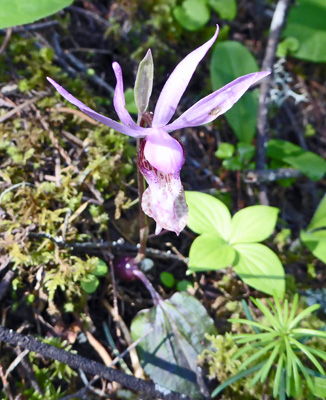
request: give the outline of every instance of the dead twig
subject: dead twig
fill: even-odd
[[[10,329],[0,326],[0,341],[5,342],[13,346],[19,346],[22,348],[27,349],[49,359],[58,361],[68,365],[72,368],[80,369],[86,373],[99,376],[110,381],[114,381],[120,383],[122,386],[149,396],[154,399],[171,400],[191,400],[187,396],[165,390],[163,387],[161,392],[158,386],[153,383],[142,380],[126,374],[121,371],[106,367],[99,363],[72,353],[41,342],[33,337],[20,334]]]
[[[3,42],[0,48],[0,54],[2,54],[5,50],[9,42],[10,38],[12,34],[12,28],[8,28],[6,31],[6,34]]]
[[[259,100],[259,104],[257,126],[258,133],[257,138],[257,170],[264,170],[266,154],[266,143],[268,136],[268,115],[269,95],[272,78],[270,75],[264,79],[261,85]],[[286,17],[290,4],[290,0],[279,0],[278,2],[272,19],[269,38],[267,44],[265,55],[262,66],[262,70],[272,71],[276,51],[282,29],[285,23]],[[259,199],[261,204],[266,205],[269,203],[265,186],[262,183],[259,188]]]

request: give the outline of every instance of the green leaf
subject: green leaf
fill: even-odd
[[[171,288],[175,285],[175,280],[174,275],[169,272],[165,271],[160,274],[160,279],[161,281],[166,287]]]
[[[326,193],[323,198],[319,204],[307,229],[307,230],[311,230],[319,228],[326,228]]]
[[[98,263],[95,268],[92,272],[93,275],[99,276],[103,276],[107,274],[108,270],[108,268],[106,262],[100,259],[99,258]]]
[[[235,150],[235,146],[229,143],[220,143],[217,150],[215,154],[217,158],[223,159],[228,158],[229,158],[233,155]]]
[[[295,38],[291,37],[288,37],[278,44],[276,56],[282,58],[280,57],[285,57],[289,54],[293,54],[294,53],[299,49],[300,45],[299,41]]]
[[[314,384],[314,387],[313,394],[318,397],[321,398],[325,399],[326,397],[326,378],[315,377],[313,380]]]
[[[297,169],[310,178],[310,179],[315,180],[321,179],[326,173],[326,161],[322,158],[316,154],[309,151],[305,151],[299,146],[287,141],[278,139],[273,139],[268,142],[266,152],[267,157],[281,161],[288,164]]]
[[[154,68],[152,55],[150,51],[148,51],[143,59],[140,63],[138,69],[135,82],[134,91],[134,97],[136,106],[138,110],[139,115],[141,115],[146,111],[152,91],[153,84],[153,80]]]
[[[96,276],[92,274],[89,274],[81,280],[81,286],[85,292],[90,294],[95,292],[99,285],[99,281],[97,277]]]
[[[325,0],[298,0],[298,6],[293,6],[290,10],[287,20],[287,24],[281,36],[295,38],[299,43],[299,48],[294,54],[294,56],[300,59],[316,62],[326,62],[326,55],[325,51],[326,45],[326,4]]]
[[[251,243],[247,244],[235,244],[234,247],[239,256],[237,262],[234,266],[236,272],[245,283],[265,293],[272,295],[275,293],[278,297],[283,298],[285,289],[285,275],[283,267],[280,261],[274,252],[264,245],[257,243]]]
[[[173,14],[175,18],[182,27],[190,31],[194,31],[198,30],[207,24],[210,18],[210,10],[206,3],[206,0],[184,0],[181,6],[178,6],[173,9]]]
[[[207,233],[216,234],[227,240],[229,239],[231,217],[230,212],[223,202],[210,195],[193,191],[186,191],[185,194],[189,210],[187,226],[197,234]]]
[[[191,246],[189,254],[189,269],[192,271],[218,270],[230,266],[234,260],[235,256],[235,250],[222,238],[213,234],[205,233],[195,239]]]
[[[220,18],[227,20],[231,20],[235,19],[237,11],[237,5],[236,0],[208,0],[209,5],[210,5],[215,12],[219,14]]]
[[[313,255],[325,263],[326,263],[326,230],[322,230],[318,231],[312,232],[301,231],[300,233],[300,237],[302,241],[305,245],[312,253]]]
[[[170,390],[185,394],[194,399],[203,398],[196,378],[197,369],[196,362],[197,356],[205,349],[205,334],[217,334],[213,322],[200,302],[193,297],[183,293],[175,293],[170,300],[160,301],[158,305],[148,310],[141,311],[133,320],[131,326],[131,333],[134,341],[143,336],[145,332],[152,330],[140,343],[137,347],[141,363],[145,371],[156,384]]]
[[[1,2],[0,25],[0,29],[2,29],[19,25],[31,23],[48,16],[51,15],[72,4],[73,0],[30,0],[26,1],[22,0],[2,0]]]
[[[186,280],[182,280],[177,283],[177,290],[181,292],[186,292],[188,288],[193,288],[193,284],[190,281]]]
[[[277,217],[279,210],[278,208],[267,206],[258,205],[245,208],[236,213],[231,220],[231,226],[230,243],[245,243],[262,241],[269,237],[273,233],[277,221]]]
[[[210,66],[210,72],[213,89],[216,90],[233,80],[243,75],[258,71],[258,66],[256,60],[246,47],[239,42],[233,41],[226,41],[215,44]],[[250,143],[255,135],[258,109],[258,90],[251,92],[247,92],[225,115],[228,122],[234,131],[239,140],[243,142]]]

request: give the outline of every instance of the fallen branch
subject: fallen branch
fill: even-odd
[[[54,237],[44,232],[36,233],[38,232],[29,232],[29,238],[45,238],[50,240],[57,245],[62,248],[66,248],[77,251],[94,251],[111,250],[115,253],[120,254],[124,254],[129,253],[136,254],[138,251],[138,247],[134,245],[125,242],[121,239],[117,241],[86,242],[66,242],[60,237]],[[187,264],[187,259],[184,258],[172,253],[170,250],[166,251],[163,251],[152,248],[146,248],[145,254],[147,257],[151,257],[164,260],[170,260],[182,262]]]
[[[252,184],[258,184],[275,181],[280,179],[293,178],[299,178],[303,174],[298,170],[291,168],[278,168],[280,169],[258,170],[249,170],[244,172],[242,178],[245,183]]]
[[[21,348],[30,350],[48,359],[55,360],[68,365],[73,368],[81,370],[91,375],[96,375],[110,381],[114,381],[119,383],[123,386],[134,391],[150,396],[154,399],[171,400],[190,400],[189,397],[172,392],[171,392],[164,388],[160,388],[153,383],[142,380],[126,374],[121,371],[106,367],[100,363],[58,348],[42,342],[30,336],[26,336],[18,333],[10,329],[0,326],[0,341],[8,343],[13,346],[18,346]]]

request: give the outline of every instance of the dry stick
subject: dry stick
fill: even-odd
[[[5,50],[9,42],[10,38],[12,34],[12,28],[8,28],[6,31],[5,39],[4,40],[0,48],[0,54],[2,54]]]
[[[266,143],[268,135],[268,113],[269,95],[272,78],[270,75],[264,79],[261,85],[259,100],[258,118],[257,127],[258,131],[257,142],[257,170],[264,170],[266,155]],[[283,26],[285,22],[287,13],[291,0],[279,0],[274,13],[271,24],[270,33],[262,66],[262,70],[272,71],[277,46]],[[259,199],[261,204],[265,205],[269,204],[266,190],[266,186],[263,184],[259,186]]]
[[[98,362],[86,358],[41,342],[31,336],[26,336],[18,333],[10,329],[0,326],[0,341],[8,343],[12,345],[27,349],[49,359],[58,361],[68,365],[73,368],[78,368],[87,373],[93,375],[97,375],[108,380],[117,382],[125,387],[140,393],[150,396],[154,399],[171,400],[190,400],[190,398],[186,396],[171,392],[164,388],[160,391],[158,385],[127,375],[121,371],[106,367]]]
[[[120,254],[133,253],[137,253],[138,247],[135,246],[128,243],[122,243],[113,241],[113,242],[108,241],[94,242],[64,242],[61,237],[55,237],[48,234],[44,232],[29,232],[28,236],[31,238],[43,238],[48,239],[62,248],[66,248],[70,249],[74,251],[86,252],[91,251],[97,251],[108,250],[113,249],[114,253]],[[145,256],[151,257],[163,260],[170,260],[182,262],[187,264],[187,259],[179,257],[178,255],[172,254],[170,250],[166,251],[163,251],[152,248],[146,248]]]

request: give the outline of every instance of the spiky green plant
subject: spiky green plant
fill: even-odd
[[[251,299],[257,308],[262,312],[266,319],[266,324],[254,320],[245,302],[244,302],[247,319],[230,319],[230,322],[252,326],[255,333],[249,334],[245,333],[232,336],[237,345],[244,345],[234,354],[233,359],[238,359],[248,352],[250,356],[242,363],[238,374],[222,384],[214,391],[213,397],[230,384],[255,372],[250,385],[254,385],[259,381],[263,383],[273,375],[273,396],[284,400],[285,395],[297,397],[302,393],[302,378],[306,382],[309,392],[314,393],[316,389],[314,377],[317,376],[321,377],[326,375],[324,369],[316,357],[326,362],[326,352],[305,344],[309,340],[316,337],[326,338],[326,332],[313,329],[307,329],[298,327],[301,321],[320,307],[317,303],[297,313],[299,297],[295,295],[292,308],[286,299],[282,306],[278,298],[274,298],[275,305],[267,299],[268,308],[260,299]],[[305,364],[308,360],[314,365],[317,371],[312,370]]]

